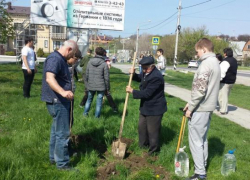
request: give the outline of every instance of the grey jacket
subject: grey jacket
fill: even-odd
[[[94,58],[91,58],[87,65],[86,74],[87,89],[93,91],[103,91],[108,90],[109,92],[110,87],[109,74],[109,70],[108,65],[107,65],[103,56],[96,55]]]
[[[213,111],[216,107],[217,102],[218,98],[219,89],[221,72],[220,73],[220,68],[219,63],[214,53],[206,53],[199,59],[202,61],[194,76],[192,87],[191,96],[191,100],[189,103],[188,110],[193,111]]]

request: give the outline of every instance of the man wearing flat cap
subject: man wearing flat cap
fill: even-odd
[[[133,80],[140,82],[139,90],[135,90],[129,86],[126,87],[126,91],[132,94],[134,99],[141,99],[140,106],[140,110],[138,130],[139,136],[139,146],[142,148],[149,148],[148,154],[150,155],[160,150],[160,144],[159,139],[160,135],[161,123],[163,115],[167,110],[167,105],[165,96],[164,91],[164,80],[160,71],[155,67],[154,63],[154,59],[151,57],[143,57],[140,63],[143,70],[141,74],[136,74],[134,68],[130,69],[130,73],[133,73]]]

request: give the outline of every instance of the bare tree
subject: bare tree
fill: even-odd
[[[242,35],[239,35],[238,38],[239,41],[245,41],[246,42],[250,40],[250,35],[246,34]]]
[[[165,35],[165,36],[161,38],[160,44],[158,48],[159,48],[163,49],[164,53],[164,55],[167,59],[167,63],[170,64],[174,63],[173,62],[174,57],[175,41],[175,35]]]
[[[152,49],[152,45],[151,41],[152,39],[152,35],[144,33],[145,34],[142,34],[139,38],[139,46],[138,50],[139,54],[148,52],[151,53]]]

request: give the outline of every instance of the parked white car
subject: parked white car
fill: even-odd
[[[188,63],[188,68],[192,68],[193,67],[198,68],[200,63],[200,61],[192,60]]]

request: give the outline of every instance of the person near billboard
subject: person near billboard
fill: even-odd
[[[69,152],[68,147],[70,132],[70,116],[71,102],[74,97],[72,90],[72,85],[71,78],[67,62],[74,56],[78,48],[76,42],[72,40],[68,40],[64,42],[62,47],[57,51],[56,50],[47,57],[44,63],[42,85],[42,89],[41,100],[45,102],[49,113],[53,117],[53,121],[51,129],[49,151],[49,157],[51,164],[56,163],[57,168],[61,170],[71,170],[71,167],[69,165]]]
[[[36,71],[35,60],[35,54],[33,49],[33,45],[34,43],[32,38],[31,37],[27,37],[25,40],[25,45],[22,49],[21,54],[22,52],[22,69],[24,77],[23,92],[24,99],[25,98],[30,98],[30,92],[32,83],[34,79],[35,73],[37,70]]]
[[[101,47],[97,47],[95,50],[95,57],[90,59],[87,66],[86,73],[86,78],[88,93],[88,98],[85,107],[83,115],[88,117],[89,110],[94,97],[95,93],[97,93],[96,106],[95,113],[95,117],[98,118],[100,117],[102,105],[103,98],[105,91],[109,91],[110,89],[109,74],[109,69],[104,57],[105,53],[105,49]]]
[[[75,70],[78,64],[78,60],[82,58],[82,55],[80,50],[78,49],[75,54],[74,57],[70,58],[67,62],[71,78],[72,88],[72,92],[75,93],[76,88],[76,84],[74,78],[76,72],[77,74],[76,70]],[[71,127],[73,126],[74,118],[73,114],[74,115],[73,111],[74,107],[74,100],[72,100],[72,106],[71,111],[72,109],[71,115],[72,115],[71,119],[72,117]]]
[[[117,106],[114,101],[110,91],[107,91],[106,89],[105,94],[105,95],[111,108],[112,108],[113,112],[116,112],[114,113],[118,112],[118,110]],[[106,50],[104,56],[105,58],[105,62],[107,63],[109,70],[111,67],[111,62],[109,58],[106,54],[107,54]]]
[[[87,55],[84,56],[80,61],[80,67],[82,67],[82,78],[85,86],[84,95],[81,101],[80,106],[81,107],[85,106],[85,104],[87,100],[88,96],[88,92],[86,78],[86,73],[87,65],[89,61],[92,57],[92,50],[90,49],[87,50]]]

